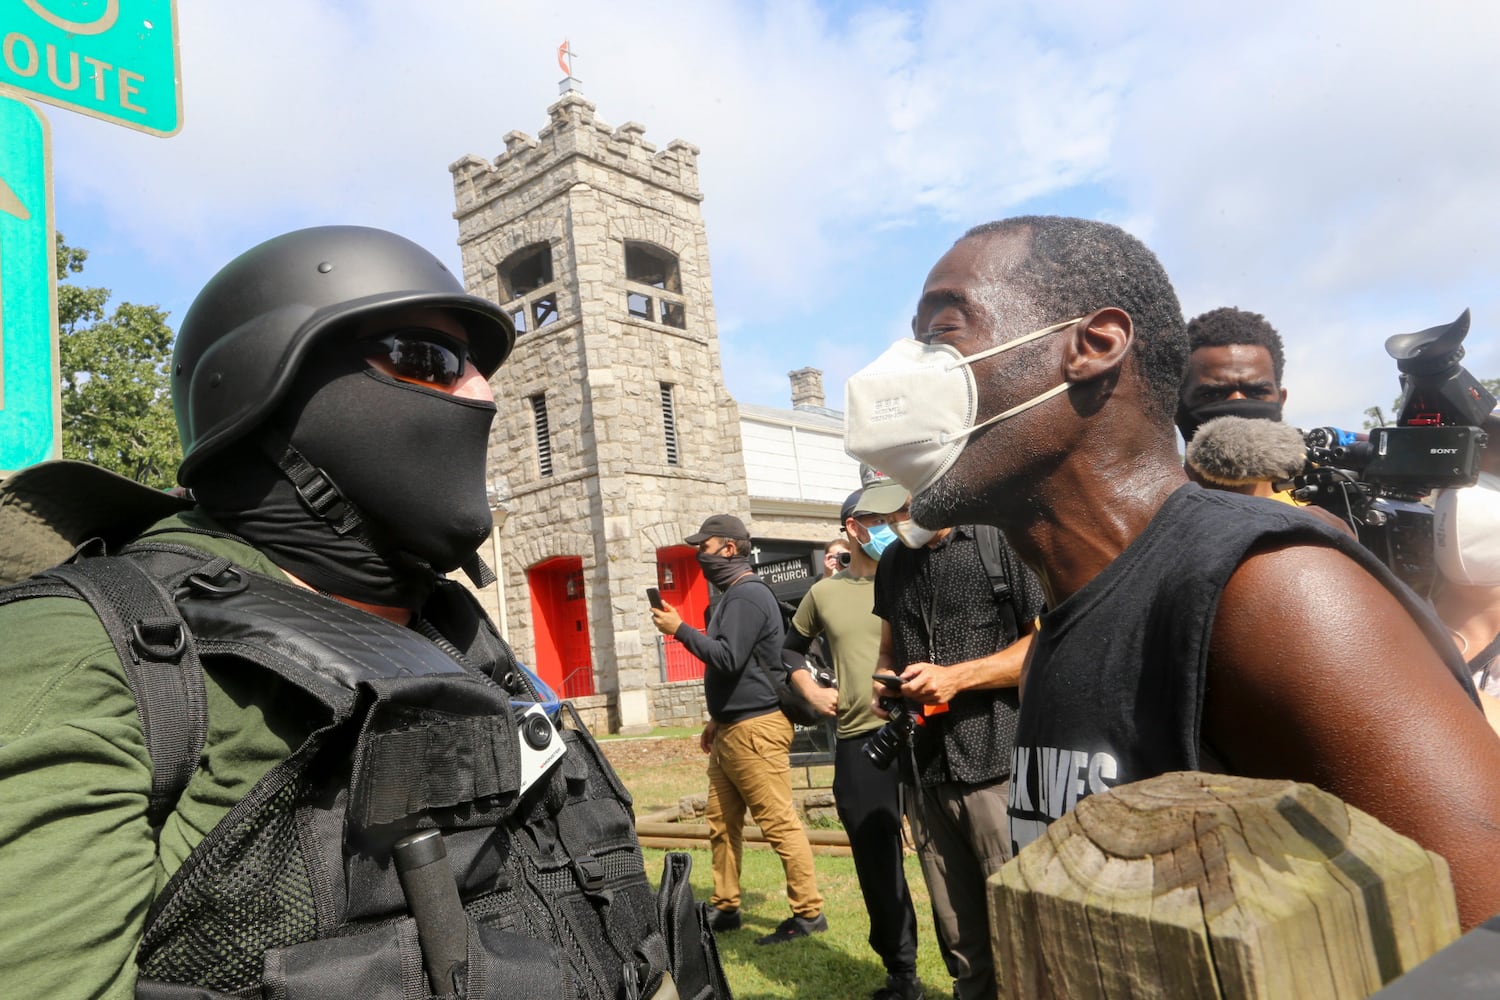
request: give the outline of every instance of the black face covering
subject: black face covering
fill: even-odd
[[[697,556],[697,560],[707,580],[720,590],[726,590],[736,579],[753,569],[747,557],[738,555],[731,557],[700,552]]]
[[[283,472],[252,446],[208,459],[193,491],[200,505],[221,527],[245,539],[287,571],[320,591],[378,605],[418,608],[426,601],[436,577],[430,568],[417,567],[401,559],[392,560],[354,534],[339,534],[332,523],[313,515]]]
[[[1282,403],[1277,400],[1231,399],[1218,401],[1189,408],[1180,403],[1176,415],[1176,424],[1186,441],[1191,441],[1199,428],[1208,421],[1221,416],[1234,416],[1249,419],[1268,420],[1281,423],[1282,417]]]
[[[437,574],[458,568],[488,536],[492,524],[485,487],[488,433],[496,411],[492,402],[466,399],[387,377],[341,351],[317,354],[306,362],[266,437],[283,436],[305,459],[324,473],[361,515],[360,531],[343,533],[312,512],[283,473],[268,462],[244,462],[242,472],[216,477],[195,491],[211,516],[270,554],[277,563],[321,590],[369,602],[414,607],[424,600]]]

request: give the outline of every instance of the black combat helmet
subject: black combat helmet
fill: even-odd
[[[516,339],[512,323],[496,304],[465,292],[459,280],[430,252],[403,237],[378,229],[349,226],[307,228],[271,239],[240,255],[212,278],[190,306],[175,340],[171,390],[184,456],[177,480],[188,487],[204,459],[262,424],[277,407],[315,340],[344,321],[378,309],[406,306],[446,308],[466,328],[474,364],[488,379],[507,357]]]

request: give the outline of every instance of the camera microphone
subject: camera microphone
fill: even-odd
[[[1232,416],[1223,416],[1204,422],[1186,448],[1186,461],[1203,479],[1220,486],[1245,486],[1260,482],[1288,480],[1302,471],[1306,463],[1306,449],[1302,433],[1296,428],[1281,422]]]

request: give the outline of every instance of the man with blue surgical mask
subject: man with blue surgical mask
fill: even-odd
[[[1178,457],[1173,423],[1188,349],[1180,305],[1162,265],[1147,247],[1118,227],[1091,220],[1030,216],[970,229],[933,267],[923,287],[910,338],[850,379],[846,392],[846,450],[882,468],[913,491],[912,519],[931,528],[977,521],[996,524],[1041,581],[1047,601],[1023,676],[1008,812],[1011,841],[1019,850],[1087,795],[1178,769],[1312,782],[1448,859],[1464,928],[1500,913],[1500,784],[1500,745],[1486,723],[1463,661],[1432,612],[1355,540],[1289,507],[1190,484]]]

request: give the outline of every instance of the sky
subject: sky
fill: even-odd
[[[841,409],[844,379],[904,335],[927,270],[968,226],[1015,214],[1065,214],[1111,221],[1146,241],[1170,273],[1187,317],[1224,304],[1263,313],[1286,340],[1287,421],[1359,429],[1367,406],[1389,407],[1399,390],[1384,338],[1474,314],[1465,364],[1478,378],[1500,377],[1500,285],[1500,88],[1492,79],[1500,6],[1476,2],[1121,3],[1117,0],[875,3],[728,0],[522,3],[470,0],[256,0],[255,4],[193,0],[177,8],[185,127],[167,140],[40,104],[52,127],[56,228],[91,254],[81,282],[110,288],[118,301],[160,304],[179,322],[197,290],[222,265],[260,240],[306,225],[349,223],[390,228],[430,248],[460,274],[449,165],[469,153],[493,159],[510,130],[536,135],[558,93],[557,45],[569,39],[583,92],[610,126],[636,120],[659,149],[678,137],[697,146],[726,386],[739,402],[789,407],[788,371],[821,368],[829,405]]]

